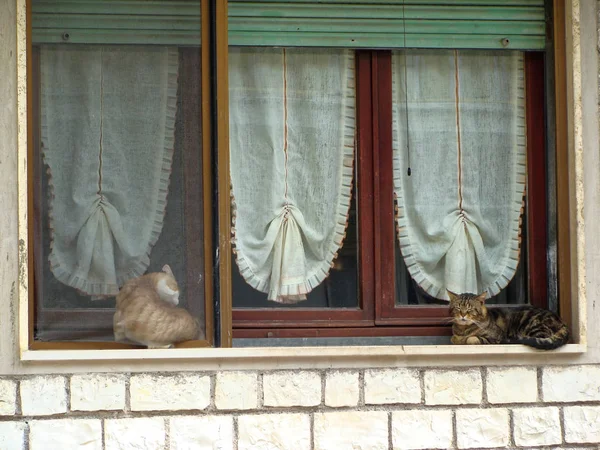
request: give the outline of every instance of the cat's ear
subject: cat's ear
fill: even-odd
[[[165,264],[162,269],[162,271],[172,276],[173,276],[172,270],[168,264]]]
[[[447,289],[446,291],[448,295],[451,302],[456,301],[459,296],[459,295]]]
[[[488,293],[484,291],[484,292],[478,295],[477,297],[477,301],[478,301],[482,304],[480,305],[484,305],[486,300],[487,294]]]

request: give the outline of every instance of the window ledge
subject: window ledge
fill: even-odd
[[[209,349],[205,348],[159,349],[89,350],[27,350],[22,352],[21,360],[25,362],[95,361],[118,361],[195,360],[232,361],[266,359],[320,360],[324,358],[332,359],[363,358],[436,356],[434,357],[509,355],[578,355],[586,352],[586,344],[569,344],[553,351],[543,351],[520,345],[457,346],[453,345],[370,346],[301,347],[237,348],[225,348]]]

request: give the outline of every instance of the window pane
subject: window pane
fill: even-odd
[[[357,307],[357,232],[355,194],[353,190],[355,147],[355,57],[353,51],[340,49],[267,48],[233,48],[229,50],[230,140],[233,210],[233,239],[235,259],[233,270],[233,307]]]
[[[39,111],[36,136],[35,236],[36,310],[35,339],[45,341],[58,340],[111,341],[115,339],[113,325],[117,290],[145,273],[162,272],[145,288],[140,285],[126,297],[118,311],[119,341],[159,345],[195,338],[204,338],[204,299],[203,223],[200,67],[200,47],[109,45],[43,45],[34,49],[34,71],[39,82],[35,89],[34,100]],[[158,296],[175,302],[177,289],[163,270],[167,264],[177,282],[179,306],[193,315],[184,314]]]
[[[444,50],[407,50],[393,53],[394,172],[397,207],[397,304],[444,304],[447,298],[446,289],[456,292],[487,292],[493,299],[491,303],[523,303],[525,299],[523,259],[525,244],[521,238],[526,176],[526,150],[524,56],[522,52],[504,52]]]
[[[395,277],[395,302],[396,306],[404,306],[408,305],[415,306],[447,306],[447,301],[434,298],[426,293],[412,278],[407,269],[398,244],[396,239],[395,246],[395,266],[396,270]],[[526,264],[520,263],[513,278],[506,288],[502,290],[499,294],[487,300],[486,304],[508,304],[512,305],[525,304],[530,303],[527,297],[526,272]],[[526,248],[526,243],[525,236],[523,236],[522,246]]]
[[[233,308],[240,308],[330,308],[355,308],[359,306],[358,287],[358,266],[357,261],[358,253],[356,195],[353,195],[344,242],[332,267],[327,278],[315,289],[307,294],[307,300],[292,304],[283,304],[267,300],[267,294],[254,289],[246,282],[240,274],[237,264],[232,260],[233,294]]]

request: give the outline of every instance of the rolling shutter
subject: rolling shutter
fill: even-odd
[[[200,45],[200,0],[40,0],[32,0],[32,40],[33,44],[52,43],[102,44],[152,44],[194,46]]]
[[[438,48],[519,49],[524,50],[543,49],[545,45],[545,19],[544,0],[376,0],[371,2],[352,0],[331,0],[316,2],[294,0],[286,2],[232,0],[229,4],[229,45],[308,46],[366,48]]]
[[[259,1],[233,0],[229,4],[229,44],[239,46],[302,46],[368,48],[462,48],[540,50],[545,48],[545,17],[544,0],[377,0],[370,2],[354,0],[330,0],[322,1],[290,0],[286,2],[270,0]],[[33,43],[97,43],[198,45],[200,41],[200,6],[198,0],[33,0]]]

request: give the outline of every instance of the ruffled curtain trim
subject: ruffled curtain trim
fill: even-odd
[[[347,68],[348,78],[345,91],[343,150],[338,200],[336,207],[336,218],[334,235],[321,262],[312,270],[306,273],[306,265],[301,273],[296,272],[293,276],[279,278],[278,274],[285,274],[290,272],[291,261],[305,261],[304,248],[293,244],[307,242],[303,239],[304,217],[298,208],[290,204],[284,206],[268,225],[267,236],[277,234],[270,252],[275,252],[270,277],[265,278],[260,276],[239,247],[236,227],[237,211],[233,187],[231,191],[232,205],[232,247],[240,273],[247,283],[257,290],[268,294],[268,299],[285,304],[292,304],[306,299],[306,295],[323,282],[327,277],[339,250],[343,244],[346,233],[352,194],[354,170],[355,128],[355,88],[354,55],[350,53],[347,58]],[[273,279],[281,279],[280,283],[274,283]]]
[[[404,196],[403,179],[407,176],[405,166],[407,156],[400,146],[399,137],[401,126],[398,115],[393,113],[393,137],[394,195],[396,203],[396,229],[401,252],[407,269],[414,280],[426,293],[437,299],[449,300],[446,289],[457,289],[433,277],[416,256],[415,243],[411,240],[409,232],[411,225],[406,214],[406,200]],[[478,288],[476,293],[486,291],[489,298],[497,295],[507,286],[514,276],[520,260],[522,215],[524,211],[527,167],[526,166],[526,130],[523,124],[522,131],[517,137],[513,170],[516,176],[512,191],[511,212],[510,222],[506,225],[511,229],[511,237],[506,246],[501,265],[502,269],[496,277]],[[477,224],[473,223],[463,209],[457,209],[454,214],[454,219],[450,227],[453,240],[445,258],[456,262],[463,261],[456,266],[468,267],[475,274],[479,263],[478,259],[485,257],[486,251]],[[525,97],[524,76],[521,70],[517,76],[517,97],[522,104],[517,118],[521,123],[526,124],[524,101]],[[396,99],[398,94],[398,81],[394,75],[392,81],[393,98]],[[396,58],[392,58],[392,70],[395,75],[397,68]],[[452,266],[446,266],[446,275],[453,270]]]

